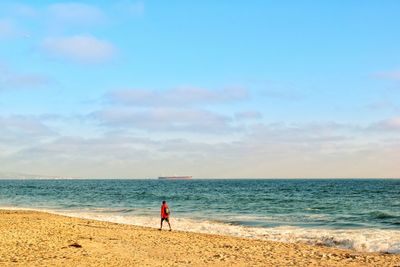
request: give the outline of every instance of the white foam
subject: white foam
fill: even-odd
[[[293,243],[299,242],[351,249],[368,252],[377,252],[400,253],[400,230],[367,229],[344,229],[346,230],[305,228],[286,226],[268,228],[254,227],[249,227],[212,221],[199,221],[187,218],[171,218],[172,227],[177,230],[202,233],[206,233],[258,239]],[[68,212],[62,214],[65,215],[90,219],[142,226],[158,228],[160,222],[158,217],[123,215],[96,214],[86,213],[74,213]]]
[[[241,237],[293,243],[298,242],[344,248],[352,249],[365,252],[377,252],[400,253],[400,230],[376,229],[364,228],[366,229],[334,229],[304,228],[288,226],[272,227],[268,228],[258,227],[249,227],[213,221],[195,220],[188,218],[178,218],[172,217],[171,222],[172,227],[176,230]],[[138,216],[131,213],[114,213],[94,211],[65,211],[39,210],[43,211],[67,216],[104,221],[148,227],[158,228],[160,223],[159,218],[154,216]],[[5,208],[3,209],[28,210],[25,208]]]

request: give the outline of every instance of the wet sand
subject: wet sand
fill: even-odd
[[[0,210],[0,266],[400,266],[400,255],[396,255],[373,253],[363,253],[326,247],[283,243],[204,234],[175,231],[170,232],[166,230],[161,232],[156,229],[74,218],[34,211],[14,211]]]

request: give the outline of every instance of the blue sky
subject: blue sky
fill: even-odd
[[[399,1],[134,1],[2,1],[0,5],[0,172],[17,172],[80,177],[141,178],[172,174],[190,174],[196,177],[398,177],[400,144],[400,34]]]

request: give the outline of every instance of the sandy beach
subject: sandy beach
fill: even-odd
[[[173,231],[160,231],[156,229],[74,218],[34,211],[16,211],[0,210],[0,266],[7,266],[400,266],[400,255],[396,255],[372,253],[364,253],[325,247],[264,241],[223,236]]]

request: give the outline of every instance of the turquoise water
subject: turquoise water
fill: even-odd
[[[300,242],[350,248],[363,251],[378,251],[396,253],[400,252],[400,180],[262,180],[235,180],[199,180],[177,181],[141,180],[0,180],[0,206],[6,208],[25,208],[49,211],[73,216],[140,225],[158,227],[159,205],[164,198],[169,204],[172,212],[172,224],[175,229],[232,235],[236,236],[292,242]]]

